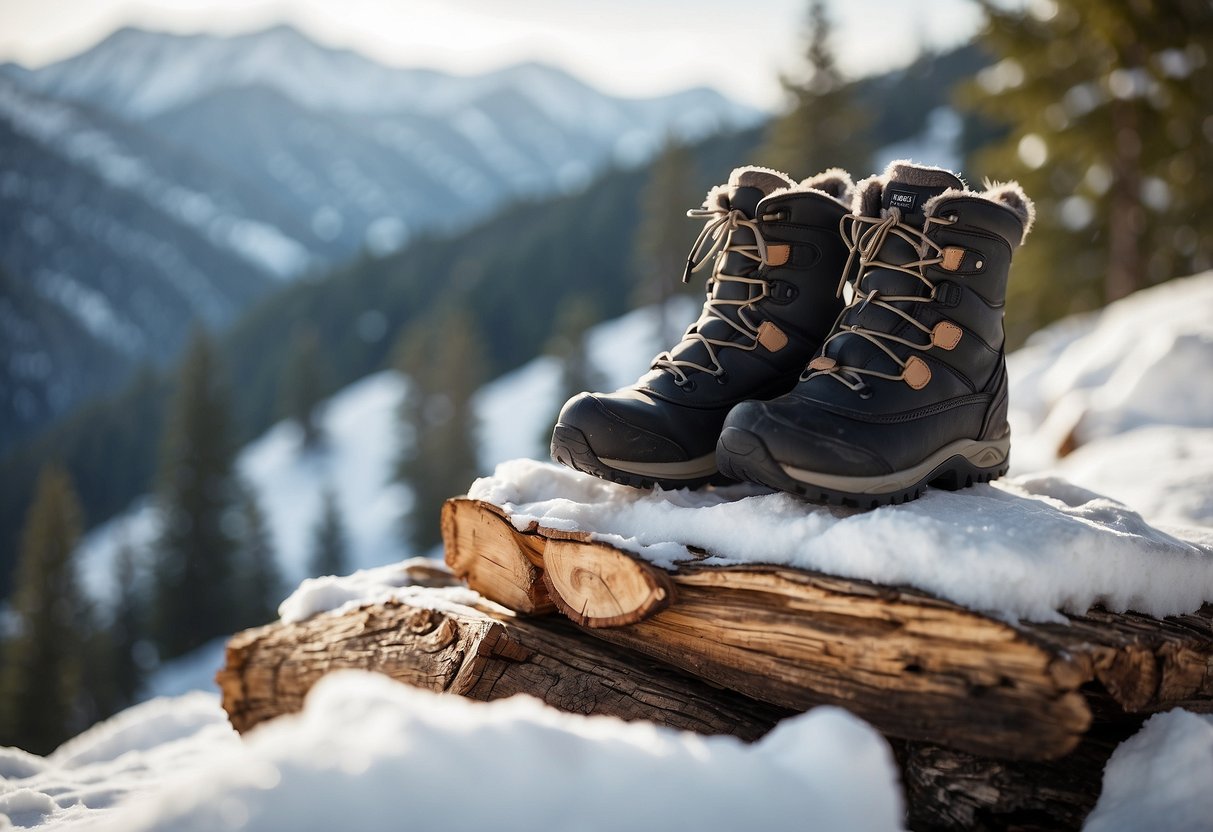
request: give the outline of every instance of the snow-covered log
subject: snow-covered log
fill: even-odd
[[[526,692],[565,712],[612,715],[628,720],[642,719],[703,734],[731,734],[751,741],[765,733],[788,712],[709,685],[687,675],[588,636],[558,616],[543,621],[520,619],[493,605],[475,607],[451,603],[435,592],[431,603],[393,601],[319,615],[294,623],[280,622],[236,634],[227,645],[226,664],[217,677],[223,704],[234,727],[242,732],[272,717],[301,710],[306,693],[324,674],[343,669],[362,669],[382,673],[412,686],[488,701]]]
[[[498,505],[461,498],[447,503],[444,525],[448,564],[477,591],[508,606],[512,598],[536,596],[568,613],[597,637],[668,663],[711,683],[778,706],[798,710],[825,703],[842,705],[893,737],[936,744],[977,755],[1001,759],[1053,759],[1073,751],[1096,718],[1122,719],[1176,706],[1213,710],[1213,608],[1166,619],[1093,611],[1061,623],[1009,623],[910,588],[885,586],[784,567],[683,565],[668,574],[584,533],[551,530],[532,523],[520,532]],[[558,552],[559,578],[544,575],[548,546]],[[599,608],[598,618],[587,616],[586,601]],[[572,584],[576,597],[559,597]]]

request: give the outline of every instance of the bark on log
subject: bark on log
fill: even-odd
[[[301,709],[306,692],[325,674],[339,669],[363,669],[382,673],[413,686],[489,701],[527,692],[564,711],[644,720],[705,734],[732,734],[749,741],[762,735],[788,712],[710,685],[593,638],[557,616],[540,621],[493,614],[488,610],[442,611],[395,603],[369,606],[342,614],[323,614],[296,624],[278,623],[236,634],[227,645],[226,666],[217,676],[224,706],[234,727],[242,732],[267,719]]]
[[[1051,759],[1073,750],[1091,723],[1094,708],[1105,718],[1122,718],[1177,706],[1206,710],[1213,706],[1213,607],[1165,621],[1094,611],[1065,625],[1006,624],[919,591],[777,567],[709,568],[689,565],[669,575],[676,601],[666,609],[654,605],[648,617],[626,626],[593,630],[599,638],[642,652],[696,676],[781,707],[802,710],[822,702],[843,705],[893,737],[934,743],[993,758]],[[489,558],[505,557],[500,550],[526,551],[540,581],[548,545],[558,546],[564,560],[569,547],[584,547],[577,567],[608,581],[630,555],[589,540],[588,534],[531,527],[519,533],[498,506],[456,499],[447,505],[465,527],[497,528]],[[466,535],[446,538],[448,562],[460,564],[472,587],[501,602],[494,585],[478,583],[474,562],[486,554],[467,548]],[[562,583],[547,579],[549,596],[564,592]],[[562,611],[577,605],[554,598]],[[610,558],[595,557],[608,548]]]
[[[1100,726],[1087,734],[1075,750],[1059,760],[1010,762],[979,757],[932,744],[892,741],[905,789],[909,826],[916,832],[994,830],[1014,829],[1018,832],[1079,831],[1099,796],[1104,768],[1115,747],[1138,729],[1142,720],[1138,719],[1116,726]]]

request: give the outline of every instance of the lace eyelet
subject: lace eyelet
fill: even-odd
[[[872,388],[866,385],[857,391],[861,400],[868,400],[872,398],[874,394],[874,392]]]
[[[696,382],[692,379],[687,379],[680,383],[676,379],[675,384],[677,387],[685,392],[694,392],[696,388]]]
[[[728,383],[728,373],[723,371],[714,375],[716,383],[723,385]]]

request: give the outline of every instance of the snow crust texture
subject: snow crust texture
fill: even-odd
[[[468,496],[503,506],[521,531],[533,523],[552,529],[589,531],[597,539],[631,551],[666,569],[693,558],[687,547],[706,549],[711,564],[765,563],[798,567],[886,584],[914,586],[963,605],[1009,619],[1062,620],[1061,612],[1082,613],[1097,603],[1117,612],[1132,609],[1156,616],[1190,612],[1213,597],[1213,548],[1203,543],[1187,541],[1158,530],[1123,505],[1054,477],[1022,477],[954,492],[930,491],[913,503],[867,511],[812,506],[797,498],[748,486],[692,491],[636,490],[550,464],[518,459],[498,466],[495,475],[475,481]]]
[[[575,829],[583,832],[685,828],[710,832],[757,828],[878,832],[901,829],[902,805],[894,760],[886,742],[869,726],[839,708],[821,708],[785,721],[764,739],[750,746],[730,737],[705,737],[646,724],[560,713],[527,696],[486,704],[414,689],[377,675],[351,671],[327,676],[310,693],[303,712],[258,727],[241,742],[226,725],[213,698],[197,695],[141,705],[77,738],[73,753],[56,752],[34,776],[4,781],[0,804],[12,823],[119,832],[180,832],[240,829],[249,832],[345,829]],[[88,785],[104,779],[104,796]],[[125,753],[117,753],[124,738],[132,740]],[[165,720],[175,710],[186,716]],[[156,735],[164,744],[148,747]]]
[[[1213,716],[1196,714],[1182,710],[1173,710],[1150,718],[1139,732],[1116,749],[1106,767],[1099,801],[1084,825],[1084,832],[1139,832],[1143,830],[1166,830],[1170,832],[1207,832],[1213,828]]]

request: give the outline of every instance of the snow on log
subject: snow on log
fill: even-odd
[[[280,622],[236,634],[227,646],[225,667],[217,675],[223,706],[236,730],[243,732],[272,717],[301,710],[306,693],[324,674],[343,669],[362,669],[382,673],[412,686],[488,701],[526,692],[563,711],[644,720],[705,734],[732,734],[749,741],[763,735],[788,712],[709,685],[687,675],[591,637],[557,616],[539,621],[518,618],[490,604],[478,609],[445,600],[438,590],[424,590],[415,596],[423,601],[391,601],[321,614],[296,623]],[[429,592],[435,600],[423,602]]]
[[[459,533],[445,536],[448,565],[483,595],[509,606],[508,598],[526,596],[540,583],[555,605],[600,638],[668,663],[702,679],[778,706],[798,710],[826,703],[844,706],[892,737],[933,743],[973,754],[1002,759],[1053,759],[1073,751],[1097,715],[1115,719],[1177,706],[1213,710],[1213,608],[1165,619],[1093,611],[1064,623],[1008,623],[907,587],[891,587],[784,567],[684,565],[664,575],[671,586],[657,603],[644,604],[664,590],[659,580],[648,583],[649,591],[626,593],[628,614],[584,620],[584,587],[635,587],[635,581],[620,576],[632,568],[646,574],[655,567],[583,533],[545,529],[532,522],[524,531],[516,530],[500,506],[461,498],[448,503],[445,516],[458,518]],[[479,561],[504,562],[525,556],[533,571],[512,573],[524,582],[502,589],[501,572],[486,582]],[[561,577],[576,573],[576,580],[544,575],[550,546]],[[561,597],[573,585],[573,597]]]

